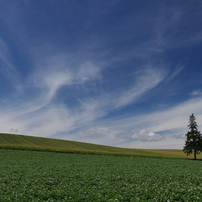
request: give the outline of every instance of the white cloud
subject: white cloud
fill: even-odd
[[[0,38],[0,65],[1,63],[0,73],[2,73],[5,77],[9,79],[9,83],[15,84],[13,85],[16,90],[20,91],[22,87],[21,86],[19,81],[18,74],[14,66],[11,61],[10,56],[9,48],[8,47],[5,41]]]
[[[189,100],[172,107],[165,108],[164,110],[161,110],[149,113],[145,113],[141,115],[134,116],[128,117],[123,117],[123,119],[114,119],[114,123],[112,120],[110,124],[116,125],[120,125],[122,122],[122,127],[127,127],[125,128],[133,127],[138,129],[144,127],[148,128],[153,131],[159,131],[175,129],[183,129],[187,124],[189,116],[193,113],[194,113],[199,121],[199,123],[202,122],[202,107],[201,109],[202,102],[202,98],[200,97],[201,98],[191,99]]]
[[[137,141],[123,142],[116,145],[117,147],[130,148],[150,149],[183,149],[184,143],[184,139],[178,139],[170,137],[166,137],[166,138],[160,141],[149,141],[145,142],[141,141]]]
[[[181,31],[184,29],[188,30],[191,26],[192,20],[188,20],[187,16],[192,16],[196,17],[197,13],[193,15],[189,9],[191,8],[185,4],[182,6],[171,6],[167,8],[158,7],[152,11],[151,10],[150,17],[145,20],[140,13],[139,19],[143,18],[142,22],[143,23],[147,21],[150,25],[148,29],[151,34],[149,37],[151,38],[145,38],[144,42],[136,43],[135,48],[134,46],[129,48],[123,52],[121,52],[112,59],[118,61],[127,60],[134,57],[138,60],[142,59],[147,60],[150,58],[162,58],[161,55],[164,51],[191,46],[198,43],[202,41],[202,32],[199,28],[194,30],[193,32],[185,32]],[[199,21],[200,17],[194,19]]]
[[[195,90],[193,91],[192,91],[191,95],[196,96],[201,96],[202,94],[202,90]]]
[[[9,133],[19,134],[17,133],[19,133],[18,129],[13,129],[12,127],[9,131]]]
[[[119,138],[115,137],[121,132],[111,129],[112,128],[102,127],[95,127],[97,128],[92,128],[85,130],[81,131],[79,134],[80,141],[92,143],[107,145],[113,145],[119,142]]]
[[[134,76],[134,82],[131,86],[127,88],[123,88],[118,91],[116,90],[109,93],[105,91],[101,91],[94,99],[94,104],[97,103],[97,109],[101,110],[103,115],[109,113],[109,112],[118,109],[116,108],[121,108],[138,101],[149,91],[151,90],[160,84],[163,80],[167,74],[166,68],[164,68],[164,66],[160,68],[153,68],[149,65],[148,65],[141,67],[141,70],[137,71],[135,75]]]
[[[25,112],[21,106],[20,106],[19,110],[15,111],[5,111],[1,110],[2,117],[1,115],[0,120],[1,126],[1,131],[6,133],[11,132],[13,133],[17,131],[18,133],[26,135],[39,136],[46,137],[69,131],[73,129],[74,128],[74,124],[79,117],[76,116],[68,110],[65,106],[61,105],[53,106],[53,105],[46,108],[39,110],[28,112],[25,109]]]
[[[0,119],[1,127],[1,132],[8,132],[24,134],[28,135],[48,137],[53,136],[57,138],[60,135],[64,134],[69,134],[73,130],[83,127],[87,126],[99,117],[103,116],[103,112],[98,109],[97,102],[92,101],[94,99],[83,101],[81,100],[77,108],[72,109],[67,106],[59,104],[53,104],[51,101],[52,97],[56,94],[57,90],[64,85],[82,84],[88,81],[87,80],[83,81],[79,80],[81,75],[74,74],[67,71],[62,72],[63,68],[58,71],[54,71],[54,69],[45,69],[48,71],[42,70],[37,72],[32,78],[38,88],[40,87],[39,96],[35,98],[26,100],[21,97],[17,105],[9,106],[9,108],[5,107],[0,109],[2,115]],[[88,80],[93,79],[98,75],[95,71],[92,75],[90,71]],[[88,73],[85,73],[86,78],[87,77]],[[92,68],[93,66],[89,67]]]
[[[127,90],[124,92],[122,94],[117,101],[116,107],[122,107],[127,105],[135,101],[148,91],[157,86],[163,79],[165,75],[165,74],[162,70],[153,68],[149,68],[145,67],[139,74],[138,76],[137,74],[135,79],[136,81],[131,89]]]
[[[77,117],[73,116],[73,114],[67,110],[64,106],[61,105],[57,106],[50,107],[43,111],[40,111],[40,113],[34,115],[30,114],[28,118],[27,116],[24,121],[24,130],[25,130],[27,134],[31,134],[37,136],[52,136],[58,133],[58,134],[63,133],[66,131],[70,131],[74,127],[74,123]]]
[[[72,65],[68,59],[68,57],[62,54],[61,55],[53,56],[54,57],[44,59],[45,62],[39,62],[35,65],[37,65],[37,69],[31,77],[31,81],[34,85],[42,90],[42,92],[46,94],[47,98],[49,102],[55,95],[58,89],[59,90],[62,86],[69,85],[69,86],[76,85],[82,85],[89,81],[102,78],[101,77],[100,72],[100,68],[92,63],[90,62],[86,62],[79,64],[80,63],[76,64],[79,66],[70,66]]]
[[[146,129],[143,129],[139,131],[132,131],[132,134],[133,132],[132,138],[137,139],[139,141],[147,142],[148,141],[159,141],[164,139],[164,136],[157,134],[151,131]]]
[[[189,116],[194,113],[200,130],[202,127],[202,97],[195,99],[191,99],[178,105],[159,111],[149,113],[145,113],[141,115],[135,115],[130,117],[126,116],[119,117],[111,119],[102,123],[105,127],[109,126],[118,130],[116,131],[122,131],[122,133],[118,133],[118,137],[128,140],[124,142],[124,140],[116,145],[127,147],[133,147],[138,146],[138,148],[146,148],[148,144],[150,148],[158,148],[163,148],[166,144],[166,140],[168,140],[166,148],[182,148],[184,143],[184,135],[188,130],[188,124]],[[133,131],[133,133],[129,132],[123,134],[123,131]],[[150,144],[146,142],[154,142]],[[160,146],[162,142],[162,147]],[[160,133],[163,132],[163,135]]]
[[[95,100],[88,101],[81,103],[81,110],[78,115],[77,123],[79,127],[90,128],[90,129],[83,130],[82,134],[75,134],[75,137],[71,136],[72,140],[76,140],[100,144],[119,146],[125,147],[152,148],[177,148],[179,149],[183,147],[184,141],[184,135],[188,129],[187,127],[188,121],[189,116],[193,113],[195,114],[197,119],[197,123],[199,123],[199,131],[201,126],[202,118],[202,112],[201,108],[202,102],[202,98],[198,98],[196,99],[191,99],[185,102],[175,106],[163,110],[130,117],[126,116],[123,116],[106,120],[99,121],[99,118],[104,116],[108,112],[99,104],[103,100],[99,101]],[[92,125],[99,125],[99,127],[91,129]],[[162,136],[161,131],[166,131]]]
[[[177,66],[171,73],[171,75],[170,75],[168,80],[170,80],[176,77],[184,68],[185,67],[181,65],[177,65]]]
[[[1,127],[1,132],[14,132],[18,131],[18,133],[37,136],[43,136],[45,137],[59,134],[68,133],[76,128],[90,123],[97,118],[100,117],[102,112],[98,113],[99,109],[96,102],[90,101],[92,102],[80,100],[80,105],[75,109],[71,109],[67,106],[58,104],[53,104],[52,99],[61,87],[67,85],[85,85],[86,82],[101,78],[100,73],[100,68],[94,65],[90,62],[84,62],[75,67],[69,67],[68,58],[63,55],[48,58],[44,58],[43,62],[39,57],[35,63],[35,68],[32,72],[33,74],[27,79],[27,83],[22,90],[21,94],[15,96],[17,103],[5,103],[5,106],[0,108],[2,116],[0,119]],[[27,97],[27,93],[29,90],[29,97]],[[31,92],[34,92],[33,96]]]
[[[98,101],[91,99],[89,99],[85,101],[80,101],[80,116],[79,114],[80,118],[80,123],[88,123],[92,124],[92,122],[99,118],[104,116],[105,114],[106,116],[106,112],[100,108],[99,103],[100,102],[96,102]]]
[[[71,84],[72,82],[72,75],[69,71],[65,70],[57,70],[49,72],[48,69],[46,73],[45,72],[42,79],[41,77],[41,82],[45,84],[44,85],[47,89],[48,91],[48,95],[46,96],[50,99],[49,100],[54,97],[55,94],[59,88],[65,85]]]
[[[75,77],[76,83],[82,83],[86,82],[90,80],[100,79],[101,78],[100,69],[96,66],[91,63],[91,62],[87,62],[83,64],[79,67],[78,73],[76,73]]]
[[[165,137],[161,135],[155,133],[150,130],[146,129],[142,129],[140,130],[133,130],[129,132],[120,132],[116,134],[117,139],[121,139],[121,142],[142,141],[142,142],[159,141],[164,139]]]
[[[184,137],[174,136],[176,135],[171,135],[163,136],[155,133],[147,129],[144,129],[137,131],[124,132],[117,129],[112,128],[108,127],[95,127],[90,129],[84,130],[77,134],[77,139],[78,137],[80,141],[93,143],[107,145],[121,147],[129,148],[133,148],[158,149],[180,149],[183,147],[184,141]]]

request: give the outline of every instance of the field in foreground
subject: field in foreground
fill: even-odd
[[[35,137],[20,135],[8,134],[4,134],[0,133],[0,148],[9,148],[20,149],[33,150],[37,150],[56,151],[74,153],[80,153],[103,154],[121,155],[138,156],[153,156],[157,157],[180,158],[193,158],[193,155],[189,156],[185,155],[182,150],[172,150],[160,149],[162,150],[156,149],[129,149],[99,145],[79,142],[63,140],[52,139],[48,138]],[[198,155],[197,158],[201,158],[201,155]]]
[[[71,154],[36,151],[26,151],[18,150],[0,149],[0,188],[0,201],[17,201],[21,202],[34,201],[73,201],[77,202],[114,201],[152,201],[156,202],[160,201],[164,202],[181,201],[202,201],[202,161],[195,161],[183,159],[152,158],[142,157],[128,157],[120,156],[80,154]]]

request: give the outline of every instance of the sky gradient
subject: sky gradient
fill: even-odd
[[[95,0],[42,0],[9,0],[0,2],[0,132],[53,138],[86,142],[113,146],[133,148],[142,148],[183,149],[189,117],[194,112],[200,131],[202,128],[202,1],[196,0],[178,0],[174,1],[164,0],[111,1]]]

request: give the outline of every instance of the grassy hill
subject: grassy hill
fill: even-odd
[[[24,149],[31,150],[42,150],[60,152],[84,153],[99,154],[125,155],[136,156],[150,156],[175,158],[193,158],[192,156],[188,156],[188,157],[180,150],[156,149],[130,149],[114,147],[100,145],[73,141],[61,140],[48,138],[36,137],[22,135],[6,134],[0,133],[0,148]]]

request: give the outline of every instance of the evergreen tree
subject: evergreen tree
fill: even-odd
[[[196,155],[200,153],[202,146],[202,139],[200,131],[198,131],[198,128],[194,114],[192,114],[189,119],[189,123],[188,128],[189,126],[189,131],[185,134],[187,139],[186,138],[184,149],[183,147],[184,154],[185,152],[188,156],[189,155],[193,153],[194,153],[194,158],[196,161]]]

